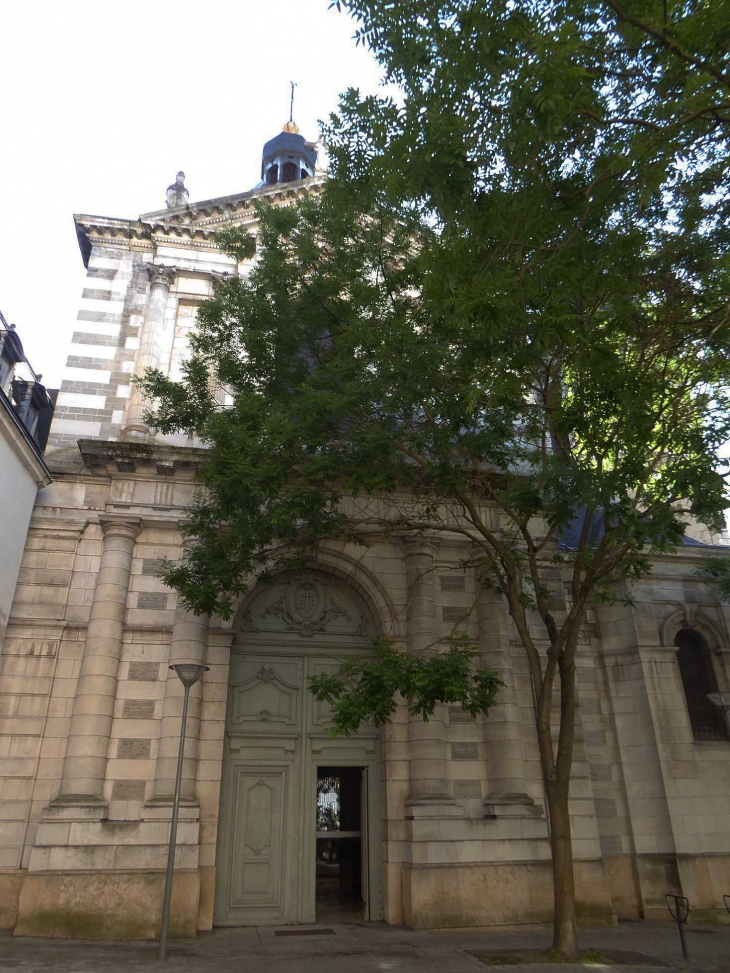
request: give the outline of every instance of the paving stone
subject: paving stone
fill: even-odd
[[[500,930],[461,930],[449,932],[414,931],[381,923],[325,924],[332,934],[276,937],[277,927],[220,928],[199,934],[196,941],[170,941],[168,968],[176,973],[278,973],[289,973],[294,964],[297,973],[368,973],[391,970],[401,973],[471,973],[502,969],[518,973],[565,973],[593,968],[616,973],[726,973],[730,968],[730,926],[688,927],[689,962],[683,962],[674,928],[669,923],[622,923],[618,928],[584,928],[580,930],[581,948],[614,953],[622,963],[589,967],[583,965],[544,963],[509,965],[485,965],[474,953],[524,949],[541,950],[550,946],[551,934],[546,930],[524,929]],[[0,937],[0,970],[17,970],[23,973],[122,973],[159,970],[156,942],[111,943],[94,941],[26,939],[9,936]],[[296,927],[278,927],[292,933]]]

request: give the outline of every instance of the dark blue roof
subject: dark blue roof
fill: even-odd
[[[317,157],[317,151],[299,134],[288,132],[281,132],[264,144],[261,162],[265,165],[267,161],[281,154],[287,154],[298,155],[306,159],[313,170],[316,165]]]
[[[577,550],[579,544],[585,513],[585,507],[581,507],[576,512],[570,522],[560,529],[558,536],[558,548],[564,550]],[[592,517],[589,532],[589,544],[594,545],[598,543],[603,533],[603,511],[595,511]],[[722,546],[726,545],[709,545],[697,539],[684,535],[681,541],[682,546],[701,547]]]

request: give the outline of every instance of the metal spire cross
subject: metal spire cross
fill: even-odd
[[[298,83],[290,81],[291,88],[290,107],[290,115],[289,122],[293,124],[293,112],[294,94],[294,90]]]

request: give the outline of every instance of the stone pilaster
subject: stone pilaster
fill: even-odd
[[[183,686],[174,671],[168,669],[167,674],[154,787],[152,799],[154,803],[165,803],[173,801],[184,695]],[[209,616],[197,616],[178,603],[175,615],[171,640],[169,664],[186,663],[205,664],[209,621]],[[185,802],[196,801],[195,789],[202,692],[202,679],[190,689],[185,748],[181,789],[181,800]],[[191,541],[183,543],[183,551],[187,550]]]
[[[148,368],[157,368],[160,364],[160,334],[164,330],[167,305],[170,290],[175,278],[175,269],[161,265],[151,264],[146,268],[151,282],[149,300],[146,316],[142,328],[139,349],[136,360],[135,375],[140,378]],[[142,418],[146,405],[142,391],[138,386],[133,386],[128,408],[124,435],[130,438],[147,438],[150,434],[150,430],[144,423]]]
[[[483,665],[496,673],[504,684],[497,696],[497,702],[485,721],[485,736],[487,761],[488,795],[485,800],[488,815],[511,809],[524,811],[526,805],[532,805],[534,801],[525,793],[524,748],[521,732],[521,714],[516,702],[515,685],[509,638],[509,618],[504,598],[493,589],[483,589],[477,603],[478,644]]]
[[[103,549],[88,626],[80,675],[76,692],[58,801],[64,803],[103,803],[103,789],[116,695],[125,615],[135,540],[141,528],[141,520],[101,517],[100,522],[104,535]]]
[[[449,755],[443,706],[437,706],[434,716],[426,723],[420,715],[409,717],[408,729],[410,792],[407,803],[411,805],[430,804],[453,804],[448,769]],[[403,545],[408,586],[407,621],[407,638],[408,650],[411,654],[432,653],[437,652],[438,629],[434,572],[435,550],[433,543],[422,540],[408,540]]]

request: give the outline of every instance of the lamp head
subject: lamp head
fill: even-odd
[[[168,668],[174,671],[186,689],[190,688],[200,679],[204,672],[209,670],[209,667],[201,664],[185,663],[180,664],[172,664]]]

